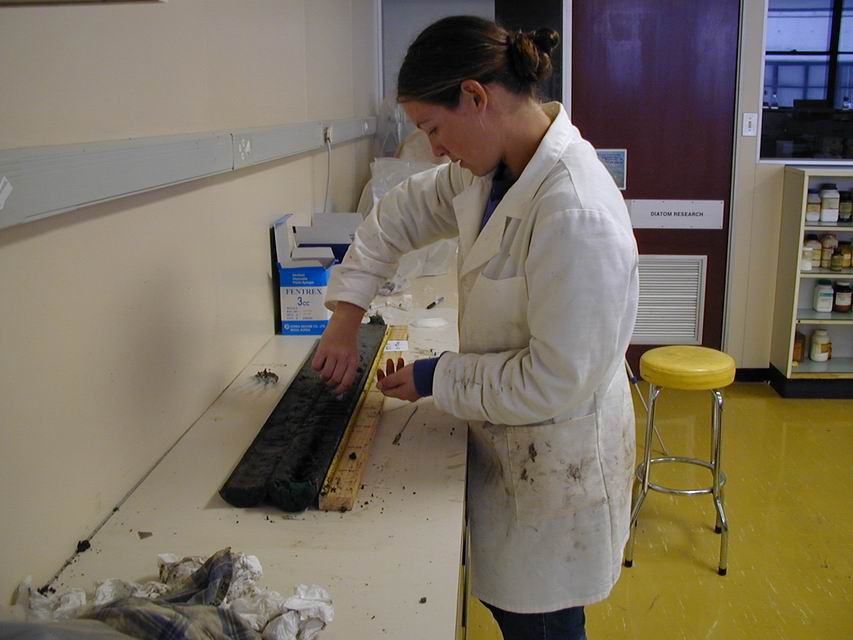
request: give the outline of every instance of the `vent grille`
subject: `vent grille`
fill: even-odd
[[[659,345],[674,344],[701,344],[707,261],[707,256],[661,255],[641,255],[639,261],[639,278],[640,288],[637,320],[631,342],[633,344]]]

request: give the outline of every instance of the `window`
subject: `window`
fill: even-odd
[[[853,0],[769,0],[767,19],[761,157],[775,157],[853,158],[853,40]]]

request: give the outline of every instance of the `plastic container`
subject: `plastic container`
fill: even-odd
[[[841,191],[840,195],[839,213],[838,222],[849,222],[853,221],[853,192],[849,191]]]
[[[840,199],[840,194],[836,187],[836,183],[826,183],[821,186],[820,193],[821,203],[820,222],[837,222],[839,213]]]
[[[808,234],[804,246],[812,247],[812,268],[819,268],[821,263],[822,245],[816,234]]]
[[[831,312],[833,308],[834,297],[834,293],[831,280],[821,279],[815,284],[813,295],[813,309],[818,312],[825,313]]]
[[[833,311],[839,313],[850,313],[853,308],[853,287],[849,281],[837,281],[834,285],[834,298]]]
[[[825,234],[821,236],[822,251],[821,256],[820,267],[826,269],[830,268],[831,264],[831,259],[834,252],[838,245],[837,237],[833,234]]]
[[[827,330],[818,328],[813,331],[811,339],[810,354],[810,359],[816,362],[825,362],[831,359],[831,354],[832,346]]]
[[[821,199],[818,189],[809,189],[807,198],[806,211],[806,222],[816,222],[820,221]]]
[[[800,271],[805,272],[812,270],[812,263],[813,255],[814,251],[812,247],[808,246],[803,246],[802,251],[800,265]]]

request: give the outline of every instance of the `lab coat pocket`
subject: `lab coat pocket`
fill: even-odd
[[[524,275],[498,279],[488,278],[481,274],[474,284],[465,304],[465,312],[460,329],[461,351],[473,353],[483,353],[528,347],[530,336],[527,320],[527,291]]]
[[[595,413],[555,424],[515,427],[507,427],[510,475],[514,492],[517,520],[519,524],[532,526],[552,520],[565,517],[593,506],[606,502],[606,491],[598,453],[596,419]]]

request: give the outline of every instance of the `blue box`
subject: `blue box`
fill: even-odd
[[[280,303],[279,328],[281,335],[322,335],[332,314],[324,305],[328,284],[335,261],[332,250],[328,247],[304,248],[296,247],[288,221],[292,214],[287,214],[274,223],[274,236],[277,258]]]

